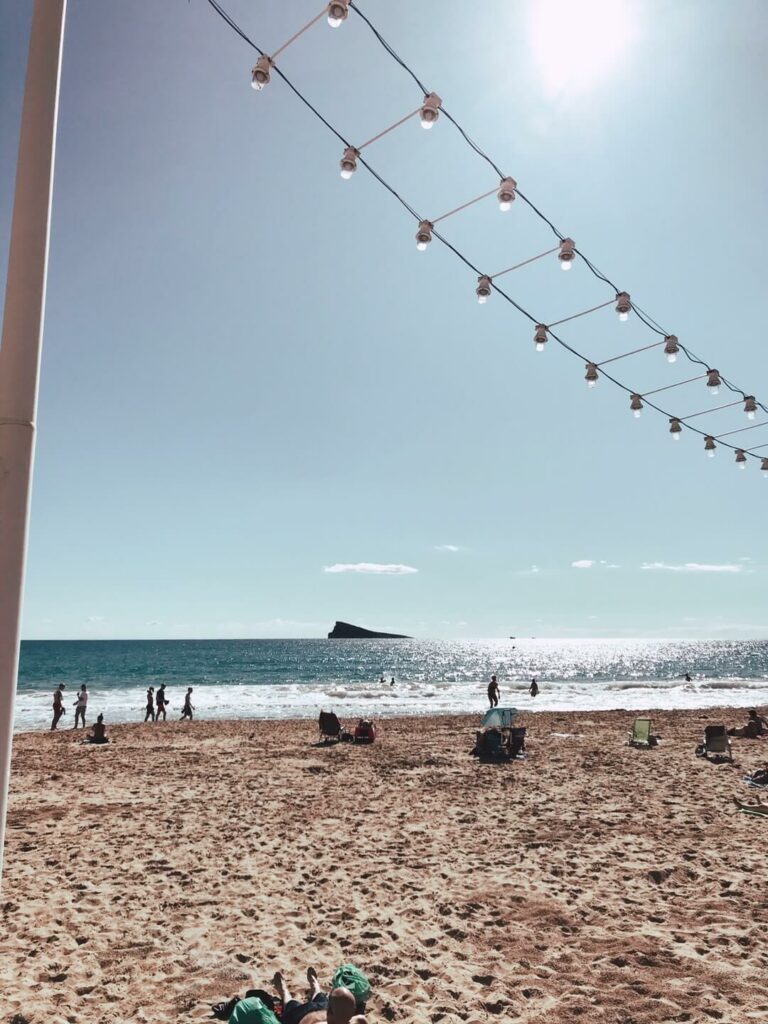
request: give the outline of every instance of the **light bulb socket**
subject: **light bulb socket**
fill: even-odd
[[[497,193],[497,198],[501,208],[504,211],[508,210],[515,198],[515,194],[517,186],[517,182],[512,177],[506,177],[501,179],[500,183],[500,187]]]
[[[643,410],[642,396],[638,394],[632,394],[630,401],[630,410],[638,414]]]
[[[544,346],[548,340],[547,329],[546,325],[538,324],[535,330],[534,340],[536,344],[537,351],[543,351]]]
[[[439,109],[442,104],[442,99],[435,93],[433,92],[425,96],[424,101],[419,113],[421,123],[423,128],[431,128],[438,119],[439,115]]]
[[[327,11],[327,20],[329,25],[334,28],[338,27],[347,19],[349,11],[349,0],[333,0],[328,4]]]
[[[616,296],[617,303],[615,309],[621,318],[626,319],[632,307],[629,293],[623,291],[617,293]]]
[[[705,450],[708,454],[713,455],[716,449],[716,445],[714,437],[707,435],[705,438],[705,442],[704,446]]]
[[[418,248],[421,250],[425,249],[432,241],[432,223],[427,220],[421,220],[417,232],[415,236]]]
[[[357,171],[357,159],[359,155],[359,151],[353,147],[347,147],[345,150],[340,162],[341,174],[343,178],[348,179]]]
[[[259,91],[265,87],[271,81],[271,73],[272,61],[270,57],[266,55],[261,55],[252,69],[251,83],[254,90]]]
[[[488,275],[482,275],[478,277],[478,283],[476,289],[476,294],[480,303],[485,303],[491,295],[492,288],[491,279]]]
[[[714,369],[707,369],[707,387],[711,389],[716,394],[722,382],[718,370]]]
[[[745,451],[741,449],[737,449],[735,456],[735,461],[738,467],[745,470],[747,460]]]
[[[674,439],[678,440],[682,431],[682,424],[679,418],[673,417],[669,419],[670,425],[670,432]]]
[[[598,368],[596,364],[591,362],[585,363],[586,369],[585,379],[590,387],[594,387],[598,379]]]
[[[570,269],[570,266],[575,257],[575,242],[570,238],[563,238],[559,244],[559,249],[558,258],[564,270]]]
[[[679,351],[678,338],[674,335],[670,335],[665,337],[664,351],[670,361],[673,362]]]
[[[750,419],[753,419],[757,411],[757,405],[754,396],[746,396],[744,402],[744,411]]]

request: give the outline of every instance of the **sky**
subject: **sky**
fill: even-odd
[[[666,418],[648,410],[634,420],[627,395],[604,379],[588,390],[583,362],[552,342],[536,354],[531,323],[498,294],[478,305],[475,273],[438,242],[417,253],[414,219],[363,167],[347,182],[338,175],[343,146],[276,77],[261,93],[249,88],[254,52],[201,0],[70,0],[66,21],[37,444],[23,626],[24,638],[249,637],[323,636],[338,619],[423,637],[566,636],[765,637],[768,630],[768,483],[755,463],[740,473],[726,448],[707,460],[698,434],[671,441]],[[749,393],[768,401],[761,301],[765,285],[768,4],[742,0],[737,18],[728,0],[490,0],[482,5],[360,1],[361,10],[528,198],[655,321]],[[335,31],[321,19],[278,59],[279,66],[344,137],[359,144],[420,106],[420,91],[354,13]],[[419,214],[432,219],[498,185],[498,177],[442,115],[429,133],[414,118],[364,151],[365,158]],[[555,246],[556,238],[519,198],[505,214],[492,196],[439,225],[473,264],[490,275]],[[32,0],[0,6],[0,271],[4,280]],[[613,298],[580,260],[564,275],[553,254],[498,281],[534,319],[549,324]],[[621,325],[611,305],[559,329],[570,346],[598,361],[660,340],[633,315]],[[272,52],[320,10],[317,1],[222,0],[222,4],[265,51]],[[684,357],[670,367],[657,347],[609,367],[626,386],[642,393],[697,374]],[[684,416],[724,404],[699,381],[657,396],[669,414]],[[739,405],[691,421],[716,434],[747,425]],[[732,439],[768,444],[768,427]]]

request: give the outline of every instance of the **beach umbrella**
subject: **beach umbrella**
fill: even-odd
[[[0,356],[0,885],[9,781],[14,703],[18,672],[20,619],[23,585],[45,295],[51,199],[63,29],[66,0],[35,0],[33,13],[21,127]]]

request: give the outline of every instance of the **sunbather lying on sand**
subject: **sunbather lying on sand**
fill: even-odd
[[[747,804],[740,801],[734,797],[734,803],[739,810],[749,813],[768,817],[768,803],[763,803],[758,796],[756,804]]]
[[[304,1004],[293,998],[286,986],[282,972],[276,972],[273,981],[283,1006],[282,1024],[348,1024],[365,1024],[366,1018],[357,1013],[357,1005],[355,997],[348,988],[335,988],[329,994],[323,993],[317,974],[313,968],[308,968],[307,979],[310,985],[309,1000]]]

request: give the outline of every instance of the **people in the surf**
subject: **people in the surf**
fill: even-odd
[[[498,706],[499,702],[500,693],[496,675],[494,674],[491,678],[487,692],[490,705],[491,708]]]
[[[84,729],[86,725],[85,715],[88,699],[88,693],[86,685],[82,684],[81,688],[74,703],[75,709],[75,720],[73,728],[78,728],[78,723],[81,722]]]
[[[684,678],[685,682],[689,683],[692,682],[692,679],[689,673],[690,672],[686,672]]]
[[[158,689],[155,695],[156,712],[155,721],[159,721],[161,713],[164,721],[166,720],[166,709],[169,705],[169,703],[166,699],[165,690],[165,685],[163,682]]]
[[[150,686],[147,690],[146,697],[146,710],[144,722],[146,723],[148,720],[155,721],[154,691],[154,687]]]
[[[51,727],[51,731],[56,730],[59,721],[65,712],[65,708],[63,702],[63,693],[66,684],[60,683],[54,692],[53,697],[53,717]]]
[[[106,728],[103,719],[103,714],[98,714],[96,723],[91,727],[91,732],[87,738],[87,742],[93,744],[104,744],[109,742],[109,741],[106,735]]]
[[[390,687],[394,687],[396,685],[396,681],[394,676],[393,676],[390,681]]]
[[[182,710],[182,714],[180,720],[184,720],[187,719],[192,720],[193,716],[194,707],[191,702],[192,696],[193,688],[189,687],[186,693]]]
[[[535,677],[533,677],[530,685],[529,692],[531,697],[534,698],[536,697],[539,691],[539,688]]]

